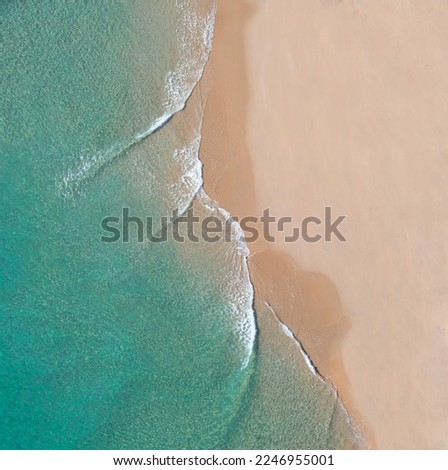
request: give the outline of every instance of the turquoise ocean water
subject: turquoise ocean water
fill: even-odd
[[[203,110],[209,81],[204,69],[212,43],[216,2],[207,0],[152,0],[85,2],[37,0],[1,2],[3,74],[2,99],[2,302],[0,326],[0,448],[21,449],[136,448],[332,448],[358,446],[358,439],[334,391],[308,368],[299,346],[261,302],[256,313],[245,258],[248,249],[239,240],[238,226],[234,226],[233,243],[136,243],[100,243],[102,217],[120,214],[124,206],[136,215],[157,217],[192,206],[199,215],[229,216],[202,192],[202,168],[198,158]]]

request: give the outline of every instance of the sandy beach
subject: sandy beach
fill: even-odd
[[[308,216],[323,217],[325,206],[331,207],[334,214],[348,216],[340,226],[347,241],[284,243],[284,234],[277,232],[275,243],[262,240],[250,244],[250,269],[257,296],[267,301],[298,338],[322,375],[331,380],[356,423],[361,426],[371,448],[392,449],[448,448],[448,395],[445,376],[448,366],[448,224],[444,215],[448,201],[448,136],[445,129],[448,120],[446,43],[448,39],[448,5],[440,0],[393,2],[385,0],[306,0],[220,0],[218,10],[213,48],[210,60],[213,80],[206,108],[201,149],[206,192],[235,217],[260,216],[267,207],[276,218],[289,216],[298,221]]]

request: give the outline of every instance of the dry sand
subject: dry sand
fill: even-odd
[[[251,245],[250,268],[257,295],[265,297],[300,340],[321,372],[333,381],[354,419],[363,425],[372,447],[388,449],[407,448],[448,448],[448,225],[445,213],[448,202],[448,51],[448,3],[444,0],[411,1],[369,0],[220,0],[211,59],[213,82],[206,110],[201,155],[204,161],[205,190],[234,216],[259,215],[268,206],[276,217],[290,216],[299,221],[308,215],[322,217],[325,206],[332,206],[334,213],[349,216],[340,227],[348,242],[284,243],[280,234],[274,245],[261,241]]]

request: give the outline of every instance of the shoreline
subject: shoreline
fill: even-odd
[[[448,225],[442,222],[447,199],[443,175],[448,174],[448,140],[443,129],[448,117],[448,108],[444,107],[443,77],[448,73],[448,65],[442,61],[444,25],[448,23],[448,10],[435,0],[409,5],[381,2],[294,2],[290,0],[256,2],[249,0],[219,2],[210,62],[213,81],[205,110],[200,157],[204,164],[204,190],[234,217],[259,216],[266,207],[277,217],[320,216],[324,206],[330,205],[334,211],[348,216],[344,229],[348,243],[250,243],[249,269],[256,297],[267,302],[299,341],[320,373],[332,382],[356,426],[361,428],[370,448],[391,449],[448,449],[448,401],[443,376],[448,367],[447,319],[448,295],[443,280],[448,278],[448,247],[440,241],[448,238]]]
[[[255,8],[248,2],[220,2],[217,11],[213,47],[209,58],[212,80],[204,115],[200,158],[204,165],[204,191],[233,216],[243,217],[252,216],[259,213],[250,153],[245,143],[246,111],[249,105],[249,84],[246,73],[243,29]],[[351,397],[350,385],[344,369],[339,348],[340,339],[348,327],[348,321],[341,312],[337,293],[332,282],[323,275],[309,271],[301,270],[292,258],[272,244],[260,239],[247,245],[250,251],[248,265],[252,284],[255,291],[255,301],[265,302],[273,311],[281,324],[286,326],[299,344],[304,358],[324,381],[329,381],[346,408],[355,428],[361,431],[369,446],[373,445],[374,440]],[[325,304],[314,297],[320,295],[332,298]],[[320,310],[321,315],[312,315],[316,309]],[[305,283],[305,300],[301,288]],[[335,307],[327,307],[335,301]]]

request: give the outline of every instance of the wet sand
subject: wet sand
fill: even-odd
[[[348,242],[284,243],[279,233],[275,244],[260,240],[251,244],[250,270],[257,295],[265,299],[299,339],[321,373],[332,381],[356,422],[362,425],[372,448],[448,448],[448,400],[446,372],[448,368],[448,246],[448,225],[446,220],[448,165],[448,136],[444,129],[448,120],[446,38],[448,27],[448,6],[440,0],[421,2],[354,1],[226,0],[219,3],[211,62],[213,80],[205,115],[201,150],[206,192],[234,216],[260,215],[267,206],[276,217],[291,216],[297,221],[309,216],[322,217],[325,206],[331,206],[335,215],[348,215],[340,228]]]

